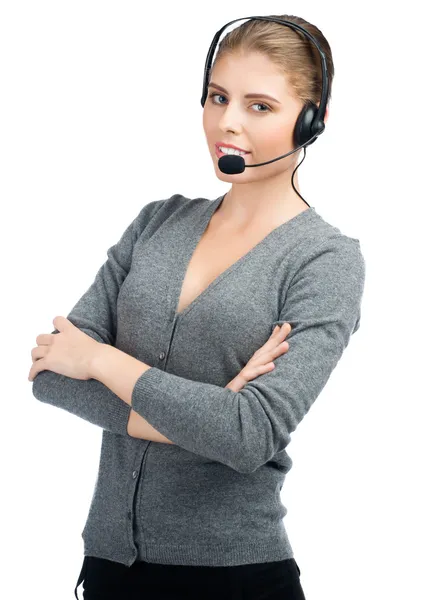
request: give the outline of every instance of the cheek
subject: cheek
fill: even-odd
[[[203,123],[203,127],[205,131],[210,131],[213,125],[213,116],[207,108],[206,107],[203,111],[202,121]]]
[[[213,142],[216,135],[216,130],[210,122],[210,121],[211,120],[204,116],[203,121],[203,128],[206,139],[209,144]]]
[[[270,128],[266,137],[265,144],[269,147],[282,148],[286,148],[289,144],[289,136],[285,134],[287,130],[283,127],[277,127],[271,130]]]

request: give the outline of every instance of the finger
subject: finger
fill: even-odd
[[[46,367],[46,363],[45,363],[43,358],[40,359],[35,361],[32,366],[29,372],[28,381],[33,381],[37,374],[42,371],[47,370]]]
[[[288,323],[284,323],[280,329],[280,330],[277,337],[277,342],[279,343],[286,339],[290,333],[291,329],[291,327]]]
[[[39,345],[48,345],[52,343],[52,339],[54,334],[39,334],[36,339],[36,343]]]
[[[271,361],[269,361],[259,365],[253,366],[247,369],[244,369],[243,378],[246,382],[250,381],[262,374],[270,371],[274,369],[276,365]]]
[[[289,343],[285,341],[280,344],[274,349],[274,352],[277,356],[286,351],[289,349]]]
[[[288,335],[291,329],[291,327],[289,323],[285,322],[281,326],[277,325],[274,329],[273,333],[271,336],[271,338],[276,336],[280,337]]]
[[[278,357],[289,349],[289,343],[285,341],[284,341],[271,350],[269,353],[267,353],[264,359],[264,362],[269,361]]]
[[[266,360],[265,357],[270,358],[270,353],[274,350],[280,345],[280,341],[282,341],[288,336],[291,329],[292,329],[289,323],[285,322],[282,326],[276,325],[270,337],[264,345],[255,352],[249,362],[251,362],[254,360],[265,364]]]
[[[46,352],[44,348],[40,346],[36,346],[38,347],[33,348],[31,352],[31,355],[32,361],[38,360],[38,359],[43,357],[44,356]]]
[[[265,352],[270,352],[273,348],[277,347],[277,343],[284,340],[290,333],[291,327],[289,323],[285,323],[281,326],[276,326],[272,334],[266,343],[254,354],[261,357]]]

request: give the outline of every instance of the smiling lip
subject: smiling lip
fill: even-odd
[[[217,143],[215,144],[216,154],[217,155],[219,159],[222,156],[227,156],[227,154],[226,154],[219,149],[219,146],[236,149],[246,153],[247,155],[251,153],[247,151],[246,151],[231,144]]]

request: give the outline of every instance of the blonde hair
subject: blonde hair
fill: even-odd
[[[301,32],[276,22],[257,20],[249,20],[233,29],[220,41],[211,70],[217,61],[224,56],[252,52],[259,52],[269,58],[283,74],[290,85],[293,96],[304,104],[308,102],[319,104],[321,96],[322,82],[321,58],[318,50],[311,40]],[[325,54],[329,81],[328,86],[327,107],[331,97],[331,88],[334,75],[334,67],[330,45],[320,30],[314,25],[297,16],[283,15],[269,15],[272,17],[296,23],[308,31],[317,41]]]

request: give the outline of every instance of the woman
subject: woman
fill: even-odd
[[[218,179],[231,183],[231,190],[212,202],[202,198],[188,199],[180,194],[147,204],[108,253],[108,261],[99,269],[96,279],[65,320],[57,317],[55,335],[41,335],[33,354],[34,396],[63,408],[104,428],[100,468],[84,532],[85,555],[78,583],[84,581],[84,600],[119,598],[197,598],[304,599],[299,568],[282,522],[287,512],[280,499],[280,490],[292,463],[285,450],[291,435],[323,388],[359,324],[365,269],[359,242],[328,223],[301,197],[290,174],[298,154],[233,175],[222,173],[217,160],[233,146],[242,150],[247,165],[267,161],[294,148],[293,132],[299,113],[307,101],[320,105],[320,60],[307,38],[286,26],[254,19],[229,32],[221,43],[211,72],[203,115],[204,130]],[[280,18],[300,24],[316,38],[326,55],[330,83],[334,74],[330,47],[319,29],[300,18],[283,14]]]

